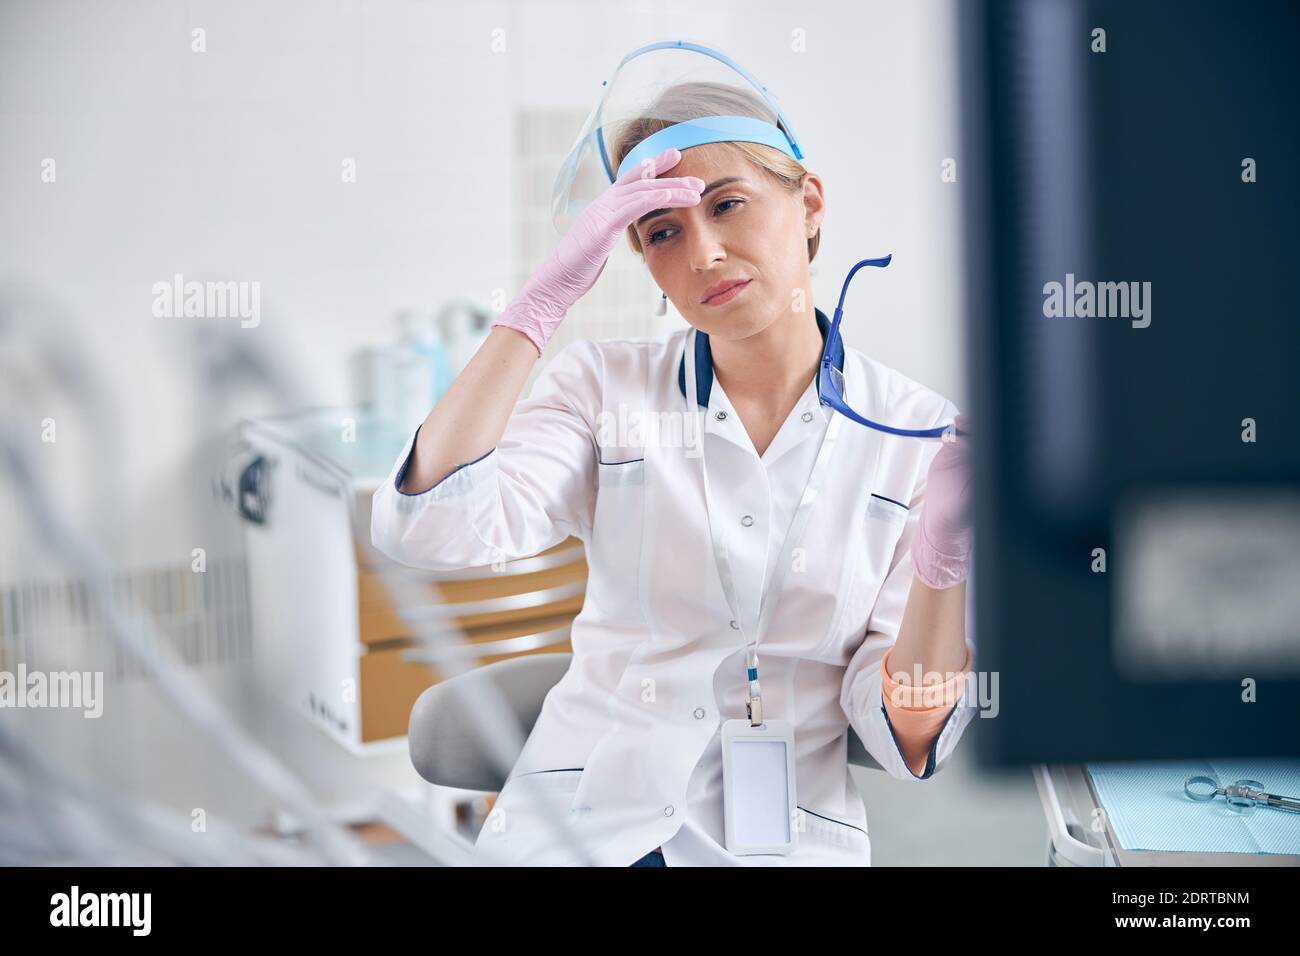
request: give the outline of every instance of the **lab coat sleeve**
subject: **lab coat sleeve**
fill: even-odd
[[[882,661],[897,639],[914,574],[910,549],[920,518],[929,466],[940,447],[939,442],[927,442],[919,468],[919,476],[909,503],[908,517],[892,558],[890,568],[869,617],[863,641],[852,655],[843,678],[841,703],[850,722],[866,749],[891,776],[908,781],[928,780],[949,756],[978,708],[965,693],[958,700],[933,740],[923,773],[917,774],[909,767],[889,719],[882,695]],[[951,421],[957,410],[951,402],[946,402],[943,412],[931,426]],[[973,659],[973,649],[968,642],[968,661]]]
[[[371,541],[378,550],[399,563],[430,570],[456,570],[534,555],[574,535],[586,541],[592,524],[596,480],[595,423],[602,392],[602,363],[595,343],[579,339],[558,352],[539,373],[529,396],[516,404],[498,445],[477,460],[460,465],[431,487],[413,495],[400,491],[420,429],[410,437],[385,481],[372,498]]]

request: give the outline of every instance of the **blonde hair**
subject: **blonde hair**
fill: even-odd
[[[647,111],[648,116],[620,124],[612,139],[611,155],[615,169],[633,148],[654,133],[688,119],[722,115],[750,116],[767,121],[771,120],[771,110],[755,95],[743,89],[713,82],[690,82],[676,85],[665,90]],[[808,172],[800,162],[772,147],[755,143],[730,141],[694,147],[707,150],[724,149],[742,156],[773,179],[776,184],[790,192],[801,192]],[[633,223],[627,230],[629,245],[638,256],[645,256],[636,227]],[[820,226],[817,233],[807,240],[809,263],[815,258],[820,242]]]

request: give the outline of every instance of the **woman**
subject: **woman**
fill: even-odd
[[[455,569],[535,554],[574,534],[585,542],[589,567],[587,598],[572,627],[573,664],[548,695],[532,733],[476,842],[476,858],[486,863],[641,865],[868,865],[871,858],[865,811],[846,765],[847,730],[851,726],[886,772],[905,780],[927,779],[951,752],[974,710],[956,699],[971,661],[963,630],[967,552],[964,447],[891,436],[845,422],[794,550],[781,549],[834,412],[818,403],[816,375],[829,322],[813,304],[809,273],[826,207],[822,182],[791,157],[757,143],[725,142],[667,151],[619,179],[592,203],[497,321],[485,342],[405,447],[373,502],[372,535],[376,547],[398,561],[429,569]],[[760,643],[763,712],[794,724],[799,843],[789,855],[736,856],[724,848],[721,722],[747,716],[746,648],[766,592],[774,608]],[[593,285],[623,232],[690,327],[663,338],[576,341],[550,358],[528,399],[518,401],[523,384],[567,310]],[[851,348],[837,358],[852,407],[877,420],[940,426],[956,411],[943,397]],[[948,676],[937,698],[888,676],[918,672]],[[734,585],[731,603],[718,570],[711,528],[725,535]],[[614,151],[620,160],[653,129],[633,129]],[[714,510],[706,509],[701,465],[707,466]]]

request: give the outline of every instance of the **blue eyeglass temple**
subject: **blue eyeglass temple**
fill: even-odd
[[[959,429],[954,425],[923,429],[911,429],[899,428],[872,421],[859,414],[847,405],[832,379],[833,356],[836,345],[840,343],[839,328],[843,312],[843,304],[850,283],[857,271],[865,266],[882,267],[889,266],[893,254],[878,258],[859,261],[846,276],[821,358],[821,373],[819,377],[819,400],[857,423],[887,433],[906,437],[929,438],[940,438],[951,430],[956,436],[964,436],[970,433]]]

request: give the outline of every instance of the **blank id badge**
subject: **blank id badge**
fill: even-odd
[[[735,855],[790,854],[797,846],[797,833],[793,825],[796,796],[793,728],[786,720],[767,720],[755,728],[748,719],[732,719],[724,722],[722,730],[725,841],[727,850]]]

